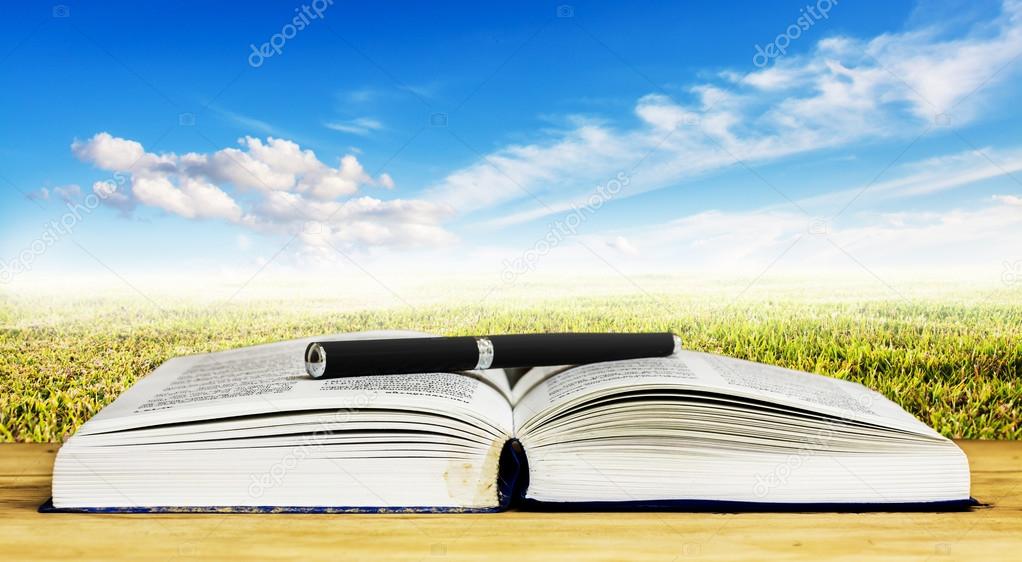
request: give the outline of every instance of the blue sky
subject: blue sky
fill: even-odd
[[[0,186],[0,253],[6,278],[27,280],[86,274],[130,276],[158,272],[298,272],[322,269],[468,271],[509,279],[546,272],[745,271],[968,270],[996,279],[1022,258],[1022,110],[1019,98],[1022,45],[1022,3],[1010,2],[802,2],[763,3],[630,3],[628,8],[584,2],[414,6],[385,3],[268,3],[239,8],[191,3],[146,4],[88,3],[4,5],[0,46]]]

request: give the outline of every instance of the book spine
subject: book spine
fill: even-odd
[[[529,477],[527,455],[520,441],[516,437],[505,442],[500,457],[498,469],[498,479],[497,484],[499,501],[502,509],[507,509],[518,504],[524,498],[528,485]]]

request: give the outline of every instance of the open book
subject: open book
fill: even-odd
[[[91,511],[229,510],[284,511],[496,511],[519,499],[524,506],[681,507],[709,502],[750,507],[865,504],[959,506],[969,503],[969,467],[961,449],[877,393],[851,382],[703,353],[683,351],[673,356],[514,372],[499,370],[314,380],[305,375],[303,353],[311,338],[169,360],[88,421],[58,452],[53,475],[53,508]],[[415,332],[368,332],[331,338],[422,337]]]

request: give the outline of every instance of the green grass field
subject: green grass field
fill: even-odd
[[[58,442],[144,375],[169,357],[323,333],[386,328],[420,329],[447,335],[539,331],[617,331],[672,330],[682,336],[687,347],[854,380],[881,392],[950,438],[1022,438],[1022,289],[1001,286],[983,290],[939,285],[862,288],[762,281],[751,288],[743,281],[714,282],[652,277],[637,284],[581,281],[572,285],[535,285],[504,289],[448,286],[438,293],[415,292],[416,300],[396,302],[385,293],[369,298],[336,296],[342,290],[322,290],[311,296],[297,290],[277,289],[239,298],[230,291],[193,297],[108,294],[59,299],[47,294],[0,293],[0,436],[4,441]]]

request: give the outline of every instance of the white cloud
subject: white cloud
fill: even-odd
[[[788,90],[797,88],[802,81],[810,73],[807,69],[791,66],[783,66],[777,65],[741,77],[733,72],[723,76],[733,82],[741,82],[759,89],[767,91]],[[820,45],[826,45],[821,40]]]
[[[373,179],[353,155],[343,156],[335,168],[319,161],[314,152],[286,139],[244,137],[238,141],[242,148],[227,148],[211,153],[148,153],[139,142],[112,136],[104,131],[85,141],[75,141],[71,148],[76,156],[112,173],[126,185],[109,180],[94,182],[93,191],[104,196],[104,202],[127,213],[139,204],[190,219],[219,219],[257,231],[298,234],[307,245],[319,248],[361,248],[379,246],[417,247],[450,243],[455,238],[441,224],[451,217],[450,209],[434,202],[402,199],[384,200],[366,196],[350,198],[366,185],[394,188],[394,180],[387,173]]]
[[[71,144],[72,153],[81,160],[92,163],[102,169],[118,171],[127,171],[139,162],[145,154],[142,144],[135,141],[114,137],[108,133],[102,131],[87,141],[76,140]]]
[[[909,94],[909,98],[914,100],[916,113],[924,119],[932,117],[935,112],[949,112],[1002,69],[1016,58],[1022,49],[1022,3],[1010,1],[1004,3],[1004,14],[987,27],[978,29],[979,37],[966,37],[942,41],[936,38],[942,30],[930,29],[901,36],[883,36],[873,40],[866,47],[866,52],[877,59],[893,73],[906,81],[915,95]],[[1008,78],[1016,69],[1006,67],[1004,78]],[[935,46],[941,50],[934,53]]]
[[[294,174],[281,170],[276,170],[267,163],[259,160],[249,153],[235,148],[227,148],[209,155],[188,153],[182,157],[182,164],[197,173],[204,174],[215,181],[229,183],[243,190],[276,190],[285,191],[293,189],[296,182]]]
[[[391,176],[386,173],[382,173],[378,179],[378,185],[385,189],[392,189],[395,187],[395,183]]]
[[[658,94],[650,94],[640,99],[636,105],[635,112],[642,120],[659,129],[671,131],[684,124],[695,125],[698,121],[701,114],[697,111],[689,111],[675,104],[666,96]]]
[[[307,180],[298,186],[300,191],[307,190],[314,197],[321,200],[328,200],[343,196],[354,194],[361,184],[368,184],[372,181],[355,156],[347,155],[341,158],[340,166],[335,169],[328,168],[319,170],[313,174],[306,176]]]
[[[294,191],[308,194],[317,199],[327,200],[356,193],[361,185],[372,181],[354,156],[348,155],[341,158],[339,167],[333,168],[320,161],[312,150],[302,148],[293,141],[271,137],[264,143],[260,138],[244,137],[238,141],[247,150],[227,148],[209,155],[189,153],[181,157],[181,162],[189,171],[207,176],[214,181],[231,184],[243,190],[272,191]]]
[[[140,203],[159,208],[186,218],[222,218],[236,223],[242,218],[242,211],[233,198],[216,186],[200,179],[185,176],[177,179],[177,186],[167,175],[143,175],[133,179],[132,192]]]
[[[516,220],[530,220],[554,213],[617,172],[630,172],[633,182],[618,198],[668,186],[741,162],[761,162],[870,139],[917,135],[945,118],[957,126],[975,118],[981,93],[990,94],[1017,74],[1019,64],[1009,64],[1022,54],[1022,2],[1008,1],[995,21],[952,36],[949,31],[930,27],[886,34],[866,40],[849,37],[832,37],[819,41],[809,55],[780,58],[772,67],[747,74],[731,71],[719,73],[720,81],[691,85],[692,103],[680,103],[659,92],[638,99],[634,109],[642,124],[628,129],[590,121],[542,142],[505,147],[449,175],[429,190],[428,197],[465,213],[520,200],[528,208],[515,210]]]

